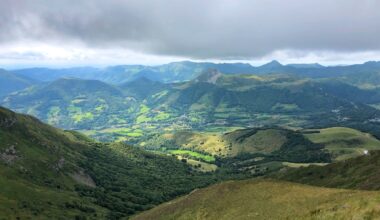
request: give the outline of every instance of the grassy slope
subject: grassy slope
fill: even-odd
[[[32,80],[25,77],[20,76],[2,69],[0,69],[0,96],[3,96],[8,95],[13,92],[24,89],[29,86],[33,85],[35,82]]]
[[[89,142],[87,138],[76,132],[63,131],[44,124],[32,117],[18,114],[0,107],[0,214],[8,219],[20,217],[57,219],[64,215],[70,218],[87,216],[89,218],[115,218],[124,217],[146,209],[175,197],[189,192],[195,188],[202,187],[217,180],[213,176],[194,172],[185,164],[171,157],[157,155],[139,150],[121,143],[110,144]],[[71,176],[80,176],[79,180]],[[95,183],[96,187],[92,187]]]
[[[0,182],[1,191],[0,196],[0,207],[1,219],[13,219],[18,217],[22,219],[34,218],[43,219],[54,219],[62,216],[72,219],[79,216],[86,216],[90,219],[94,219],[105,218],[107,211],[103,208],[92,203],[90,199],[79,198],[77,194],[69,191],[40,186],[29,182],[18,179],[8,179],[1,177]],[[73,206],[79,203],[79,206],[75,207]],[[1,176],[5,173],[1,172]]]
[[[163,145],[172,145],[181,149],[198,151],[218,156],[227,156],[232,157],[242,153],[271,153],[280,149],[282,145],[286,143],[288,137],[285,130],[276,128],[270,129],[240,129],[223,134],[214,132],[202,132],[182,131],[171,134],[164,134],[155,139],[151,139],[143,143],[149,146],[152,145],[158,145],[159,141],[168,141]],[[323,145],[331,153],[333,160],[341,160],[363,155],[364,150],[380,150],[380,141],[371,135],[354,129],[343,127],[330,127],[332,128],[305,130],[301,132],[308,139],[314,143]]]
[[[36,119],[28,116],[19,115],[2,108],[0,108],[0,152],[1,156],[0,163],[0,185],[1,189],[0,194],[1,201],[0,212],[3,216],[8,218],[25,217],[35,217],[44,218],[55,217],[64,215],[72,218],[84,214],[90,217],[99,217],[105,214],[105,210],[99,206],[93,204],[87,199],[79,198],[74,191],[74,187],[77,183],[69,175],[76,172],[79,168],[74,161],[83,159],[80,153],[81,150],[85,150],[87,146],[82,141],[82,136],[74,132],[66,132],[51,127],[41,123]],[[81,203],[82,210],[75,208],[67,207],[76,203]],[[59,169],[57,165],[61,158],[65,160],[64,165]],[[6,153],[13,145],[15,153]],[[6,160],[12,156],[16,156],[15,160]],[[84,211],[86,208],[89,212]]]
[[[223,137],[228,143],[232,143],[232,147],[230,153],[229,151],[230,156],[235,156],[241,153],[270,153],[274,151],[279,150],[281,146],[285,143],[287,139],[285,134],[282,130],[276,129],[271,129],[257,130],[257,131],[250,129],[244,129],[242,130],[237,130],[223,135]]]
[[[221,134],[216,132],[202,132],[182,131],[174,133],[160,135],[158,140],[156,139],[151,139],[144,144],[151,145],[157,145],[157,141],[167,141],[166,145],[173,145],[182,149],[194,150],[218,156],[235,156],[241,153],[270,153],[279,149],[286,142],[286,136],[281,130],[275,129],[265,129],[261,130],[249,129],[239,129],[225,134]]]
[[[330,128],[315,130],[320,132],[316,133],[305,134],[312,142],[324,144],[329,151],[333,154],[333,156],[336,160],[340,160],[362,155],[364,150],[380,150],[380,141],[375,138],[371,135],[354,129],[342,127],[334,127]]]
[[[357,189],[378,190],[380,189],[380,151],[374,151],[366,155],[327,165],[322,167],[318,166],[311,166],[303,168],[286,170],[279,174],[277,174],[277,178],[285,180],[308,184],[319,186],[349,188]]]
[[[188,195],[164,204],[135,217],[134,220],[163,219],[179,219],[245,219],[349,219],[369,219],[380,214],[380,210],[378,204],[380,201],[380,193],[376,192],[345,190],[314,187],[292,183],[267,180],[248,180],[244,181],[231,181],[195,191]]]

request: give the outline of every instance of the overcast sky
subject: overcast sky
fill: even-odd
[[[380,60],[380,0],[374,0],[161,0],[14,0],[0,0],[0,66],[77,65],[139,64],[156,64],[187,59],[226,62],[231,62],[236,60],[258,64],[274,59],[284,63],[319,62],[323,64],[358,63],[368,60]]]

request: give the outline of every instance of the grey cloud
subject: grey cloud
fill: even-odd
[[[380,6],[380,0],[286,0],[150,0],[63,0],[59,1],[43,0],[2,0],[0,4],[0,41],[4,44],[9,42],[30,40],[41,41],[52,41],[66,43],[73,41],[80,41],[91,47],[122,47],[153,54],[182,56],[194,58],[250,58],[261,57],[277,50],[300,50],[315,51],[328,50],[342,52],[351,52],[371,50],[380,50],[380,14],[378,10]]]

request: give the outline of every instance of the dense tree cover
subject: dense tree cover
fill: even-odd
[[[180,195],[187,193],[196,188],[203,187],[217,181],[217,177],[211,174],[205,173],[195,172],[187,165],[173,158],[154,154],[135,149],[135,148],[121,144],[116,144],[111,147],[106,146],[100,143],[93,144],[94,148],[85,152],[86,160],[81,161],[80,166],[87,170],[88,174],[93,177],[97,187],[95,188],[80,186],[76,188],[80,195],[95,198],[95,203],[112,211],[111,215],[114,217],[130,215],[149,208]]]
[[[331,162],[331,157],[328,151],[324,149],[324,145],[314,143],[304,137],[301,133],[297,132],[291,132],[287,131],[287,141],[282,145],[280,149],[272,153],[272,156],[281,161],[286,161],[300,163],[306,163],[325,162],[323,163]]]
[[[1,174],[0,185],[8,190],[0,191],[0,198],[4,196],[17,203],[10,202],[0,208],[0,212],[8,209],[13,210],[5,216],[13,217],[21,215],[26,217],[35,216],[39,217],[48,216],[55,218],[62,215],[81,218],[86,215],[92,218],[101,218],[105,217],[115,219],[128,216],[192,191],[193,190],[222,180],[248,177],[248,174],[237,174],[227,171],[211,173],[205,173],[197,171],[186,164],[170,156],[153,154],[122,143],[96,143],[77,132],[63,131],[44,124],[32,117],[18,114],[0,107],[0,170]],[[41,192],[41,198],[35,196],[36,192]],[[24,192],[21,196],[19,192]]]

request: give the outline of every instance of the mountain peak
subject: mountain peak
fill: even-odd
[[[380,61],[368,61],[363,64],[363,65],[370,66],[380,66]]]
[[[318,63],[304,63],[306,64],[300,63],[297,63],[293,64],[287,64],[286,66],[297,68],[323,68],[324,66]]]
[[[276,60],[272,60],[272,61],[261,66],[262,67],[282,67],[283,65],[279,62]]]

